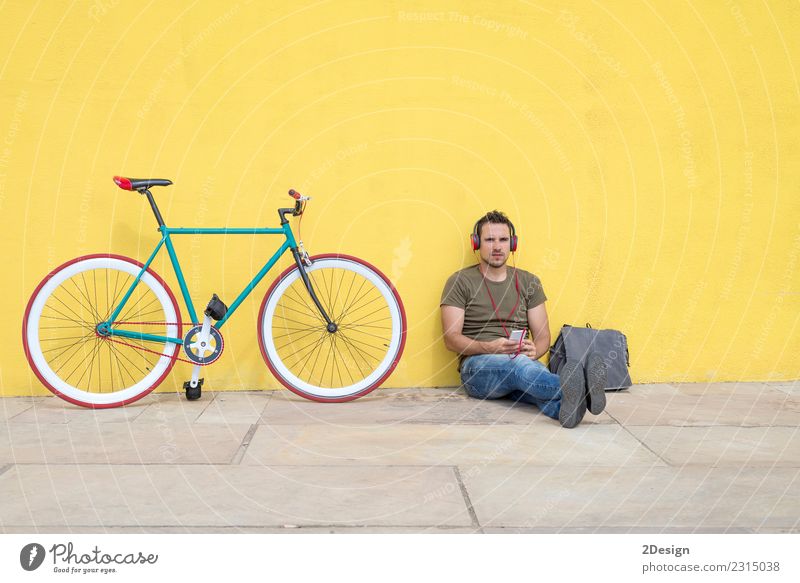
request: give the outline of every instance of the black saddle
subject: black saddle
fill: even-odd
[[[163,179],[142,179],[128,178],[120,176],[114,176],[113,181],[122,189],[132,191],[138,191],[148,189],[153,186],[168,186],[172,184],[171,180]]]

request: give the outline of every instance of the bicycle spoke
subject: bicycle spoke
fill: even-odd
[[[95,349],[96,349],[93,353],[92,359],[89,364],[87,368],[89,375],[87,382],[87,388],[91,389],[91,382],[93,374],[94,368],[94,362],[102,347],[102,344],[96,343]],[[83,377],[82,376],[76,384],[79,384]],[[84,371],[84,376],[86,373]]]
[[[344,306],[348,305],[349,298],[356,278],[356,274],[354,271],[350,273],[352,276],[348,290],[344,300],[343,301]],[[340,314],[334,319],[339,322],[341,314]]]
[[[118,288],[119,282],[119,278],[121,273],[118,269],[114,272],[116,274],[114,286],[114,291],[112,294],[112,298],[111,303],[106,307],[108,308],[106,316],[102,321],[107,321],[110,316],[113,312],[116,306],[117,300],[120,294],[122,294],[126,288],[126,283],[130,276],[129,274],[125,274],[125,279],[122,286]]]
[[[286,310],[302,315],[308,315],[287,306],[282,306],[278,309],[282,310]],[[327,325],[327,323],[319,317],[317,319],[320,324],[322,324],[323,327]],[[296,321],[294,322],[302,325],[304,323],[302,322]],[[277,309],[276,312],[278,311]]]
[[[359,324],[357,328],[373,328],[378,329],[391,330],[393,326],[377,326],[372,324],[368,324],[364,323],[365,324]],[[380,322],[387,321],[391,322],[391,319],[387,317],[372,321],[373,322]],[[354,327],[350,325],[344,325],[338,327],[341,329],[350,329]]]
[[[332,305],[332,309],[336,306],[337,302],[338,301],[342,286],[342,282],[339,282],[339,284],[335,286],[336,292],[336,294],[333,299]],[[337,270],[331,270],[332,282],[334,278]],[[345,275],[342,275],[342,280],[344,276]]]
[[[358,367],[359,371],[362,375],[362,378],[367,376],[369,372],[369,364],[363,356],[361,357],[361,361],[357,358],[356,353],[353,352],[354,346],[348,340],[345,336],[339,334],[339,337],[342,341],[351,357],[353,363]],[[361,364],[362,360],[367,366],[367,374],[364,374]]]
[[[325,275],[327,270],[323,269],[318,270],[319,276],[322,280],[323,286],[320,290],[320,293],[317,294],[319,300],[325,304],[326,311],[330,311],[333,307],[331,304],[331,289],[327,282]],[[327,302],[323,301],[327,300]]]
[[[340,385],[338,386],[345,386],[344,380],[341,373],[341,369],[337,360],[337,357],[339,353],[338,347],[337,345],[338,339],[335,334],[333,337],[334,353],[334,363],[336,367],[336,371],[339,377]],[[350,377],[351,381],[353,379],[352,374]],[[348,370],[346,366],[345,368],[346,372]],[[333,383],[330,384],[333,385]]]
[[[295,301],[299,305],[303,305],[308,309],[308,313],[312,315],[320,322],[326,325],[327,324],[319,313],[319,311],[314,304],[314,306],[310,306],[306,301],[304,297],[294,287],[290,287],[285,295],[286,298]],[[299,301],[289,296],[288,291],[292,291],[299,299]]]
[[[315,328],[300,335],[287,334],[272,336],[276,340],[281,338],[290,337],[291,339],[289,342],[277,348],[281,349],[303,339],[307,338],[310,334],[319,333],[319,328]]]
[[[320,350],[316,352],[316,356],[310,372],[310,376],[313,380],[314,376],[314,372],[316,369],[316,367],[322,352],[322,350]],[[325,337],[323,336],[319,344],[319,346],[323,345],[325,340]],[[323,373],[324,371],[324,366],[323,368]]]
[[[70,281],[78,294],[83,299],[79,299],[71,293],[70,293],[68,289],[64,288],[65,293],[68,293],[76,302],[81,309],[86,309],[96,321],[99,321],[99,317],[92,306],[89,298],[85,296],[84,289],[82,291],[74,277],[68,281]],[[85,303],[82,301],[85,300]]]
[[[49,304],[44,307],[43,310],[51,310],[63,318],[57,318],[59,319],[68,320],[77,324],[82,324],[88,326],[94,326],[94,323],[83,319],[80,314],[76,313],[73,309],[53,294],[52,298],[58,302],[69,311],[75,314],[75,318],[58,310],[53,306]],[[54,316],[46,316],[42,315],[43,318],[47,318],[58,319]],[[78,317],[78,320],[74,319]]]
[[[83,319],[82,320],[83,316],[79,314],[72,308],[65,303],[61,298],[57,297],[54,293],[51,297],[60,303],[69,311],[73,313],[78,320],[71,320],[77,323],[78,322],[88,324],[90,323]],[[47,306],[48,308],[65,317],[69,319],[69,316],[57,310],[52,306]],[[68,294],[70,293],[65,290]]]
[[[134,367],[136,368],[138,372],[146,374],[147,371],[141,368],[137,363],[132,360],[126,355],[124,354],[120,348],[117,348],[118,355],[119,354]],[[134,354],[140,354],[143,356],[147,353],[137,350]],[[146,366],[146,361],[143,361],[145,368]]]
[[[332,341],[329,335],[328,339],[328,349],[325,361],[323,365],[322,372],[320,377],[322,382],[324,379],[324,375],[327,368],[328,363],[330,359],[332,347]],[[332,379],[331,382],[332,385]]]
[[[84,359],[80,359],[75,367],[66,377],[66,381],[67,380],[71,379],[73,374],[81,368],[81,365],[85,363],[88,358],[88,354]],[[91,353],[89,354],[94,354],[98,347],[96,340],[94,347],[90,349]],[[76,383],[77,386],[85,375],[88,369],[83,371],[83,373]]]
[[[285,306],[281,306],[276,310],[275,317],[279,318],[283,321],[305,327],[302,329],[315,328],[324,328],[328,325],[323,320],[319,320],[312,322],[306,322],[289,318],[284,313],[286,310],[295,311],[290,308],[286,308]],[[283,329],[286,326],[279,326]]]
[[[348,336],[346,335],[342,335],[342,339],[343,338],[361,353],[370,358],[380,361],[380,358],[377,358],[367,352],[363,349],[355,345],[355,343],[362,345],[371,349],[377,350],[372,345]]]
[[[348,302],[342,310],[337,317],[337,321],[341,321],[347,314],[350,310],[354,302],[358,301],[360,292],[366,284],[368,280],[363,279],[359,287],[355,293],[355,298],[351,303],[348,296]]]
[[[367,332],[362,330],[358,330],[359,334],[372,337],[375,338],[388,342],[391,338],[391,336],[387,337],[388,336],[381,336]],[[347,330],[347,328],[341,328],[338,330]]]
[[[342,320],[347,316],[351,315],[356,312],[364,308],[374,302],[383,299],[380,295],[364,303],[358,305],[358,307],[352,307],[345,313],[340,316],[340,320]],[[380,310],[386,307],[385,306],[381,306]]]
[[[77,346],[79,347],[84,345],[85,342],[78,341],[63,349],[60,353],[56,354],[52,359],[53,362],[68,352],[73,348]],[[84,340],[90,340],[95,337],[93,333],[87,334],[84,338]],[[70,360],[74,354],[68,359],[66,359]],[[57,348],[51,350],[57,350]],[[41,352],[44,354],[44,351]]]
[[[78,328],[89,329],[94,330],[86,325],[78,324],[73,325],[57,326],[39,326],[39,330],[65,329],[73,329]],[[42,317],[43,319],[47,317]]]
[[[121,357],[127,358],[118,348],[111,343],[109,343],[109,347],[112,352],[117,356],[115,359],[119,373],[120,379],[120,383],[124,386],[127,382],[122,374],[123,370],[128,376],[131,380],[131,382],[135,384],[137,378],[132,375],[129,370],[127,366],[123,366],[122,359]]]
[[[313,353],[316,348],[324,339],[328,331],[324,331],[319,337],[318,339],[314,341],[295,351],[291,351],[291,355],[296,357],[296,360],[305,360]],[[307,352],[303,353],[309,347],[311,348]]]
[[[109,367],[109,377],[111,388],[112,393],[115,392],[114,383],[114,369],[112,355],[112,350],[110,346],[110,343],[106,343],[105,346],[108,357]]]
[[[66,337],[48,338],[40,339],[40,342],[48,342],[79,339],[84,339],[92,335],[87,335],[80,336],[70,336]],[[41,351],[44,353],[49,351]],[[53,350],[52,348],[48,350]]]
[[[281,331],[288,331],[290,335],[292,331],[293,332],[301,332],[314,331],[322,329],[322,327],[318,325],[310,326],[301,328],[297,328],[286,326],[275,327]],[[276,338],[288,335],[284,334],[279,336],[272,336]]]
[[[94,306],[98,313],[100,312],[99,305],[97,298],[97,292],[96,271],[98,270],[92,270],[93,287],[94,297]]]
[[[331,317],[330,313],[331,309],[330,302],[326,304],[325,301],[327,293],[327,283],[324,277],[324,273],[319,274],[319,278],[321,278],[324,285],[320,286],[318,282],[317,271],[308,273],[308,274],[312,287],[315,291],[317,298],[323,306],[329,317]],[[323,322],[325,320],[320,317]]]
[[[321,335],[318,341],[317,341],[311,345],[311,349],[301,358],[298,358],[298,361],[303,363],[303,365],[298,373],[299,374],[306,370],[308,366],[311,355],[315,353],[317,348],[324,342],[325,335]],[[311,374],[314,371],[309,371],[309,379]]]
[[[352,327],[353,326],[359,322],[364,319],[372,316],[377,313],[385,310],[385,306],[381,306],[375,310],[367,314],[362,316],[357,320],[352,321],[348,325]]]
[[[128,382],[134,382],[135,384],[136,378],[130,372],[128,367],[124,365],[122,358],[123,355],[120,349],[121,347],[113,343],[109,343],[109,347],[115,356],[115,360],[119,374],[120,384],[125,387]],[[130,381],[126,381],[123,372],[126,373]]]

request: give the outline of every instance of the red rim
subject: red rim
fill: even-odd
[[[268,359],[263,340],[263,317],[267,300],[276,286],[289,274],[298,268],[296,264],[285,269],[273,282],[266,293],[260,307],[257,325],[258,340],[263,359],[273,375],[281,384],[297,395],[313,401],[330,403],[351,401],[363,396],[374,390],[393,373],[403,354],[407,331],[407,322],[403,303],[397,290],[385,275],[373,265],[359,258],[344,254],[329,253],[312,256],[312,260],[331,258],[349,260],[360,264],[375,272],[389,287],[399,307],[401,319],[401,334],[400,343],[396,357],[382,376],[370,386],[355,394],[342,397],[330,398],[325,398],[303,392],[284,380]]]
[[[31,296],[26,307],[23,319],[22,335],[24,351],[30,367],[41,383],[49,390],[57,396],[73,404],[94,409],[114,408],[132,403],[147,395],[160,385],[172,369],[177,359],[180,350],[176,350],[163,374],[154,382],[152,386],[136,396],[116,403],[96,404],[83,402],[63,394],[46,381],[35,365],[30,354],[27,338],[27,325],[32,304],[43,286],[60,271],[73,264],[86,260],[97,258],[112,258],[128,262],[141,268],[145,265],[129,257],[113,254],[90,254],[73,259],[59,266],[50,272],[38,285]],[[182,323],[180,311],[175,298],[171,290],[164,280],[149,268],[145,271],[155,278],[166,290],[175,310],[179,330]]]

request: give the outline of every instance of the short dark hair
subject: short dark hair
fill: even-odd
[[[502,211],[494,210],[487,213],[476,222],[475,229],[475,235],[476,233],[480,239],[481,235],[481,231],[483,226],[488,223],[504,224],[508,225],[510,233],[513,234],[514,230],[513,224],[507,216]]]

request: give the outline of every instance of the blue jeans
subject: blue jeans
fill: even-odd
[[[559,376],[548,371],[542,363],[522,355],[512,359],[508,354],[483,354],[470,356],[463,361],[461,368],[461,379],[468,395],[473,398],[488,399],[508,398],[536,405],[547,417],[558,419],[562,395]]]

